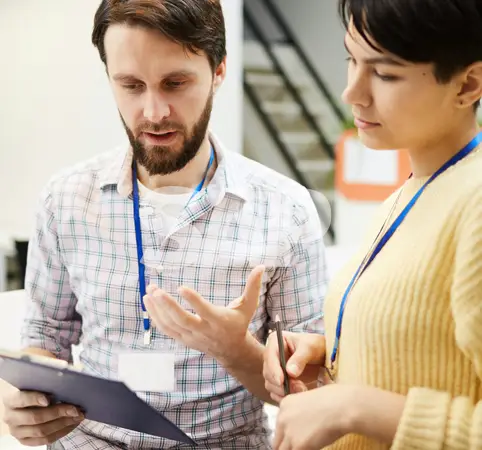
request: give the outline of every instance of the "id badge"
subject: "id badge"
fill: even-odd
[[[128,388],[135,392],[172,392],[176,389],[175,368],[175,354],[145,351],[138,352],[129,352],[119,354],[118,365],[118,380],[125,383]]]

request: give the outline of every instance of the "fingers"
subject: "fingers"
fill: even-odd
[[[18,408],[14,409],[6,408],[4,418],[4,422],[11,427],[34,426],[43,424],[62,418],[75,418],[82,417],[81,413],[73,406],[63,404],[46,407],[40,407]]]
[[[73,406],[64,404],[47,406],[41,406],[49,403],[45,395],[34,392],[25,392],[19,391],[14,394],[5,400],[5,412],[3,420],[9,428],[11,435],[17,439],[21,444],[29,446],[36,446],[45,445],[51,443],[67,434],[76,427],[84,418],[83,414]]]
[[[174,328],[175,327],[167,325],[163,322],[162,326],[158,326],[159,330],[164,334],[177,341],[180,341],[185,343],[186,338],[192,335],[191,331],[180,332],[178,327]]]
[[[285,396],[284,390],[282,386],[265,381],[265,387],[266,391],[270,394],[270,396],[275,402],[279,403]]]
[[[296,339],[300,336],[294,333],[284,332],[283,337],[285,344],[285,356],[287,360],[287,372],[289,377],[290,389],[290,393],[298,393],[308,391],[305,378],[316,380],[318,375],[319,370],[319,366],[306,366],[311,361],[313,354],[310,346],[305,346],[297,345]],[[270,394],[272,399],[279,403],[285,397],[284,384],[284,374],[281,365],[280,360],[278,343],[276,333],[272,333],[268,338],[264,355],[263,374],[265,381],[265,388]],[[296,379],[303,374],[303,379]],[[290,355],[291,351],[295,352]]]
[[[247,323],[249,323],[253,317],[259,304],[259,299],[263,275],[265,270],[264,266],[256,266],[251,272],[249,276],[242,296],[239,298],[231,302],[228,306],[230,309],[235,310],[242,314],[243,320]]]
[[[203,319],[208,320],[216,315],[216,307],[211,303],[207,301],[198,293],[192,289],[184,286],[181,286],[178,291],[181,296],[190,304],[195,312]]]
[[[305,392],[309,390],[307,385],[301,381],[297,380],[290,380],[290,392],[294,394],[294,393],[298,393]]]
[[[57,441],[63,437],[71,433],[79,425],[78,423],[65,427],[54,433],[49,435],[38,437],[20,438],[16,438],[23,446],[32,447],[47,446],[45,445],[51,444]]]
[[[172,322],[175,324],[178,332],[184,332],[188,333],[192,328],[197,326],[200,323],[201,319],[183,308],[174,298],[164,291],[160,289],[158,289],[151,294],[146,296],[144,300],[146,307],[149,311],[156,325],[163,328]]]
[[[270,394],[270,396],[275,402],[280,403],[282,399],[286,397],[283,385],[273,384],[265,380],[265,388]],[[294,394],[308,391],[308,386],[304,383],[298,380],[290,380],[290,393]]]
[[[265,271],[265,266],[259,265],[254,268],[249,275],[243,295],[245,300],[250,299],[256,300],[256,307],[259,300],[260,291],[261,289],[263,276]]]
[[[269,392],[272,399],[279,403],[285,395],[284,388],[284,374],[281,367],[280,361],[278,344],[275,333],[272,333],[268,338],[265,350],[263,369],[263,376],[265,380],[265,389]]]
[[[153,295],[156,290],[159,289],[158,285],[154,284],[149,284],[146,289],[146,294],[149,295]]]
[[[33,407],[43,407],[48,406],[49,402],[46,396],[37,392],[15,391],[14,393],[8,396],[4,400],[4,404],[7,409],[13,409]]]
[[[82,415],[75,418],[71,417],[64,417],[39,425],[33,426],[29,425],[18,427],[13,430],[15,434],[15,438],[19,440],[36,438],[39,439],[54,435],[61,431],[65,430],[67,428],[77,426],[83,419]]]
[[[161,332],[169,336],[174,339],[177,339],[184,334],[190,334],[191,331],[179,324],[180,320],[174,320],[169,312],[163,310],[161,306],[157,304],[157,302],[151,298],[147,298],[144,302],[151,318],[156,328]]]
[[[286,366],[287,373],[292,377],[296,378],[300,376],[304,371],[306,366],[312,359],[312,353],[311,348],[301,346],[296,348],[294,352],[291,356],[287,361]]]
[[[268,338],[267,345],[266,345],[264,361],[263,372],[264,378],[269,382],[274,385],[282,385],[284,381],[284,375],[281,367],[278,344],[275,333],[272,333]]]
[[[325,341],[324,337],[316,334],[294,333],[286,333],[286,337],[287,343],[291,351],[291,356],[287,361],[287,371],[290,376],[294,378],[299,378],[302,374],[306,376],[309,365],[313,365],[317,367],[309,369],[312,371],[316,370],[314,377],[318,376],[319,367],[324,363],[325,353]]]

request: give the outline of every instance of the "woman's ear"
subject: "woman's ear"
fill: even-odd
[[[456,107],[463,108],[468,107],[472,107],[476,102],[482,98],[482,62],[476,62],[468,67],[458,78],[458,85],[457,102]]]

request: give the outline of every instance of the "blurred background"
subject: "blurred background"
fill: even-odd
[[[357,244],[376,206],[403,182],[409,171],[406,156],[402,151],[375,152],[362,146],[356,137],[349,109],[339,100],[346,81],[346,54],[343,43],[344,31],[337,15],[337,0],[224,0],[228,45],[228,78],[216,98],[211,127],[229,149],[243,154],[289,176],[311,190],[324,228],[327,245],[350,248]],[[0,39],[2,100],[0,104],[0,179],[1,204],[0,225],[0,291],[22,289],[28,240],[32,230],[34,209],[40,190],[52,175],[66,167],[112,148],[126,140],[102,65],[90,39],[94,13],[100,0],[67,1],[63,0],[1,0],[0,5]]]

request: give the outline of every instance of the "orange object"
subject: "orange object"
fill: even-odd
[[[346,154],[345,150],[347,142],[352,139],[357,139],[357,129],[351,129],[344,132],[341,136],[336,146],[335,167],[335,188],[345,198],[358,201],[371,201],[380,202],[386,199],[397,189],[404,183],[411,173],[410,160],[407,152],[403,150],[394,150],[397,154],[397,174],[395,183],[390,184],[353,183],[345,180],[345,174]]]

